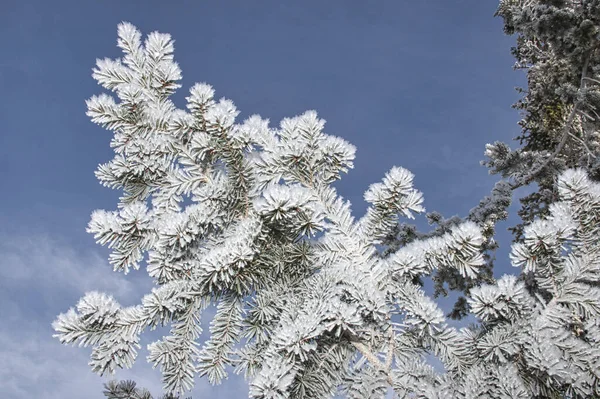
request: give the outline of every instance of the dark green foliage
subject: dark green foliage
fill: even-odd
[[[147,389],[143,388],[138,388],[136,382],[129,380],[122,380],[118,382],[113,380],[104,384],[104,389],[103,394],[108,399],[153,399],[153,397]],[[172,394],[166,394],[157,399],[180,399],[180,397]],[[191,396],[185,399],[192,399]]]
[[[453,319],[461,319],[469,313],[466,298],[469,294],[470,289],[480,284],[493,282],[493,263],[495,258],[494,254],[499,245],[492,238],[495,232],[494,226],[497,221],[504,220],[508,217],[507,209],[511,203],[512,191],[509,184],[504,181],[499,181],[494,187],[490,195],[481,200],[479,204],[471,210],[466,219],[475,223],[482,228],[486,241],[482,246],[484,250],[485,265],[480,268],[475,278],[462,277],[456,270],[449,268],[439,268],[431,277],[434,284],[434,297],[447,296],[449,291],[457,291],[462,293],[455,303],[452,310],[447,316]],[[383,243],[385,248],[383,252],[384,257],[389,256],[400,248],[416,240],[442,236],[450,231],[452,227],[459,225],[464,220],[457,216],[446,219],[438,212],[430,212],[426,216],[430,225],[434,226],[433,230],[427,233],[418,232],[415,225],[403,223],[396,226],[393,232]],[[419,278],[415,283],[424,284]]]
[[[598,75],[600,60],[600,2],[596,0],[567,1],[563,0],[502,0],[496,14],[503,18],[505,33],[517,35],[517,45],[511,50],[516,60],[515,68],[525,70],[527,74],[527,87],[518,89],[524,96],[513,106],[523,114],[519,124],[522,130],[518,138],[521,148],[509,154],[485,153],[491,159],[483,162],[493,173],[498,173],[507,178],[512,178],[514,188],[535,182],[539,190],[519,200],[523,206],[518,214],[524,222],[511,228],[516,242],[523,241],[523,224],[546,215],[548,205],[556,199],[554,183],[558,174],[567,168],[580,167],[585,169],[593,181],[600,180],[599,158],[600,154],[599,130],[600,90]],[[545,167],[537,168],[543,159],[547,159]]]

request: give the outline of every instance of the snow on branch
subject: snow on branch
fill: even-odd
[[[562,392],[587,397],[599,394],[600,334],[600,289],[598,267],[598,240],[600,213],[600,188],[581,170],[568,170],[557,180],[559,199],[549,207],[549,215],[526,226],[524,242],[513,245],[511,260],[523,269],[520,276],[505,276],[491,284],[472,287],[468,303],[479,324],[459,330],[449,327],[441,308],[418,286],[419,277],[450,268],[464,278],[475,278],[483,266],[489,230],[482,232],[482,225],[503,217],[500,211],[509,201],[506,184],[497,184],[495,197],[486,199],[473,212],[473,221],[451,224],[438,236],[414,240],[386,258],[379,245],[396,230],[399,216],[424,212],[422,194],[413,187],[413,174],[396,166],[364,193],[370,206],[361,220],[354,220],[349,204],[330,185],[353,166],[355,146],[325,132],[325,122],[313,111],[283,120],[277,129],[256,115],[237,123],[238,110],[230,99],[214,100],[215,90],[205,83],[192,86],[185,110],[178,109],[168,97],[180,86],[181,72],[174,60],[173,40],[167,34],[151,33],[143,43],[139,30],[125,22],[118,29],[118,46],[125,52],[122,60],[99,60],[92,76],[118,99],[105,93],[88,100],[88,115],[96,123],[113,132],[114,159],[98,168],[97,177],[104,186],[124,189],[116,212],[94,211],[88,229],[99,243],[113,249],[109,259],[115,271],[137,269],[147,253],[148,272],[157,286],[137,306],[122,308],[110,295],[88,292],[72,310],[60,315],[52,325],[60,342],[93,346],[90,366],[100,374],[133,365],[144,329],[170,324],[170,334],[149,345],[149,362],[161,367],[165,391],[174,394],[191,390],[198,374],[218,384],[231,367],[248,377],[251,398],[289,398],[330,397],[341,391],[352,397],[383,396],[389,387],[400,397],[547,397]],[[210,304],[217,304],[208,340],[202,334],[200,314]],[[447,372],[439,373],[425,363],[428,354],[442,361]],[[136,389],[127,384],[109,387],[113,392]]]

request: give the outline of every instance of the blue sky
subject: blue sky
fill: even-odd
[[[180,107],[191,84],[202,80],[214,86],[218,95],[232,99],[241,111],[240,120],[256,112],[275,123],[313,108],[327,121],[326,132],[342,137],[357,146],[356,166],[337,186],[341,194],[352,202],[357,217],[366,210],[361,194],[395,164],[415,172],[415,186],[424,193],[426,209],[464,216],[490,190],[497,179],[480,166],[485,144],[496,140],[509,141],[518,134],[518,113],[510,107],[517,97],[514,87],[523,84],[523,75],[513,71],[510,50],[515,38],[503,36],[501,20],[493,17],[497,2],[485,0],[371,1],[145,1],[45,1],[3,0],[0,6],[0,119],[4,123],[0,136],[0,236],[0,359],[0,390],[6,398],[101,398],[101,378],[92,374],[87,365],[89,349],[63,347],[53,338],[50,323],[89,290],[112,292],[123,304],[135,304],[152,286],[143,269],[125,276],[111,272],[106,251],[84,232],[92,209],[115,209],[119,192],[100,187],[93,174],[97,165],[111,159],[110,133],[91,123],[85,115],[85,99],[102,91],[90,75],[96,58],[121,56],[116,46],[116,26],[121,21],[130,21],[146,34],[155,30],[172,34],[175,40],[175,57],[183,71],[183,88],[173,98]],[[234,377],[216,389],[199,380],[193,397],[247,397],[244,381]],[[144,348],[133,370],[119,372],[116,378],[133,378],[156,393],[160,391],[159,373],[146,365]],[[497,275],[512,271],[507,259],[509,234],[501,232]],[[163,332],[146,334],[143,345],[157,339]]]

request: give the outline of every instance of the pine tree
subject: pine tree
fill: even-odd
[[[487,160],[483,162],[491,171],[512,180],[512,189],[535,183],[538,188],[532,193],[522,198],[519,214],[523,222],[511,228],[517,241],[522,241],[524,224],[531,222],[537,217],[548,214],[550,204],[556,201],[557,195],[555,184],[558,174],[568,168],[584,168],[594,182],[600,179],[600,2],[596,0],[501,0],[496,15],[503,17],[505,33],[517,36],[517,45],[511,50],[516,60],[515,68],[525,70],[527,75],[527,88],[518,89],[524,96],[513,106],[523,114],[520,123],[523,132],[517,138],[521,147],[513,151],[507,144],[499,142],[488,145],[486,152]]]
[[[104,384],[104,394],[107,399],[153,399],[152,395],[147,389],[141,388],[137,388],[136,382],[131,380],[124,380],[119,382],[113,381]],[[171,394],[165,394],[159,399],[179,399],[179,396]]]
[[[447,231],[448,226],[455,225],[465,220],[475,221],[486,233],[485,254],[486,264],[474,278],[464,278],[450,270],[442,269],[432,275],[436,296],[447,295],[447,289],[461,293],[449,316],[458,320],[468,314],[467,300],[471,288],[482,283],[490,283],[498,243],[492,240],[495,222],[506,220],[514,189],[528,185],[533,191],[520,199],[521,207],[518,213],[522,221],[509,228],[516,242],[522,242],[524,226],[538,217],[548,215],[549,205],[557,200],[556,183],[558,175],[568,168],[584,168],[593,181],[600,181],[600,109],[600,51],[600,2],[596,0],[501,0],[495,16],[503,17],[505,34],[517,35],[517,45],[511,50],[516,60],[515,68],[526,71],[528,87],[517,89],[524,96],[513,106],[522,112],[521,135],[516,137],[521,147],[513,150],[506,144],[498,141],[486,146],[484,165],[488,167],[491,174],[500,174],[505,180],[499,181],[487,199],[486,214],[481,212],[481,204],[472,210],[466,218],[452,217],[447,219],[434,212],[427,216],[435,230],[426,233],[418,232],[414,224],[400,223],[389,238],[389,252],[393,252],[398,246],[414,239],[435,236]]]
[[[458,330],[449,326],[443,312],[417,282],[439,270],[449,270],[462,278],[475,278],[486,264],[484,256],[489,233],[473,220],[450,224],[432,237],[419,237],[386,254],[382,246],[394,232],[400,214],[409,218],[424,211],[422,194],[412,187],[413,174],[396,166],[364,193],[370,206],[363,217],[355,221],[346,203],[330,185],[352,166],[355,148],[344,140],[324,133],[324,123],[313,110],[282,121],[276,130],[257,115],[236,124],[237,111],[231,100],[215,100],[213,88],[203,83],[193,86],[187,99],[187,111],[177,109],[169,97],[177,88],[182,74],[173,59],[173,42],[168,34],[151,33],[142,46],[141,35],[131,24],[122,23],[118,31],[123,60],[99,60],[93,76],[120,100],[104,93],[88,100],[88,114],[93,121],[114,132],[115,159],[99,167],[96,174],[103,185],[124,190],[116,212],[94,211],[87,230],[111,249],[110,262],[116,272],[137,269],[147,253],[147,271],[157,285],[137,306],[123,307],[110,295],[91,291],[52,324],[60,342],[93,347],[90,365],[100,375],[134,365],[142,331],[170,324],[170,335],[149,345],[148,361],[161,367],[165,392],[173,396],[192,389],[196,375],[205,376],[213,385],[222,382],[230,368],[247,377],[252,398],[326,398],[340,392],[351,398],[382,397],[390,387],[398,397],[518,398],[563,395],[586,397],[600,394],[598,365],[600,361],[600,305],[598,241],[600,210],[600,185],[590,180],[583,169],[566,170],[557,182],[557,199],[545,217],[525,227],[523,242],[514,244],[511,259],[533,281],[527,286],[512,275],[471,289],[469,306],[482,323]],[[200,348],[200,313],[210,304],[217,304],[217,312],[209,325],[210,337]],[[147,395],[129,382],[107,384],[106,395]],[[474,220],[486,220],[499,205],[493,196],[472,212]],[[446,372],[441,374],[426,363],[424,355],[433,354],[443,362]]]

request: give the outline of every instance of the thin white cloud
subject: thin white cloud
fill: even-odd
[[[29,323],[22,323],[13,333],[7,329],[3,329],[0,333],[0,357],[5,360],[0,365],[0,388],[3,397],[19,399],[32,398],[56,399],[71,398],[102,398],[102,383],[105,379],[92,373],[87,365],[89,350],[63,346],[56,340],[51,338],[49,328],[42,325],[38,322],[34,321]],[[138,369],[136,373],[128,372],[129,376],[135,376],[136,380],[157,392],[158,386],[146,369],[144,374]]]
[[[120,299],[131,299],[135,292],[134,286],[131,280],[131,276],[125,277],[121,274],[114,273],[108,262],[95,251],[77,251],[61,240],[47,235],[23,236],[10,236],[3,233],[0,237],[0,278],[8,285],[16,287],[59,289],[66,293],[83,293],[93,290],[107,291]]]
[[[113,294],[123,305],[138,303],[143,294],[147,293],[151,285],[149,277],[144,280],[145,270],[134,272],[127,276],[113,272],[107,261],[95,250],[76,250],[58,238],[42,234],[23,236],[0,234],[0,280],[2,284],[0,291],[0,312],[3,321],[0,325],[0,385],[0,397],[19,399],[32,398],[59,399],[102,398],[102,383],[111,379],[132,379],[158,397],[162,394],[161,376],[158,369],[153,370],[146,360],[146,345],[159,337],[165,330],[143,333],[138,359],[131,370],[118,370],[116,375],[101,377],[93,373],[88,365],[91,349],[61,345],[58,340],[52,337],[53,331],[51,323],[59,313],[64,312],[71,306],[87,291],[96,290]],[[241,377],[233,376],[220,387],[211,387],[205,379],[196,379],[196,388],[188,395],[198,399],[204,397],[223,397],[228,398],[247,397],[247,386]]]

